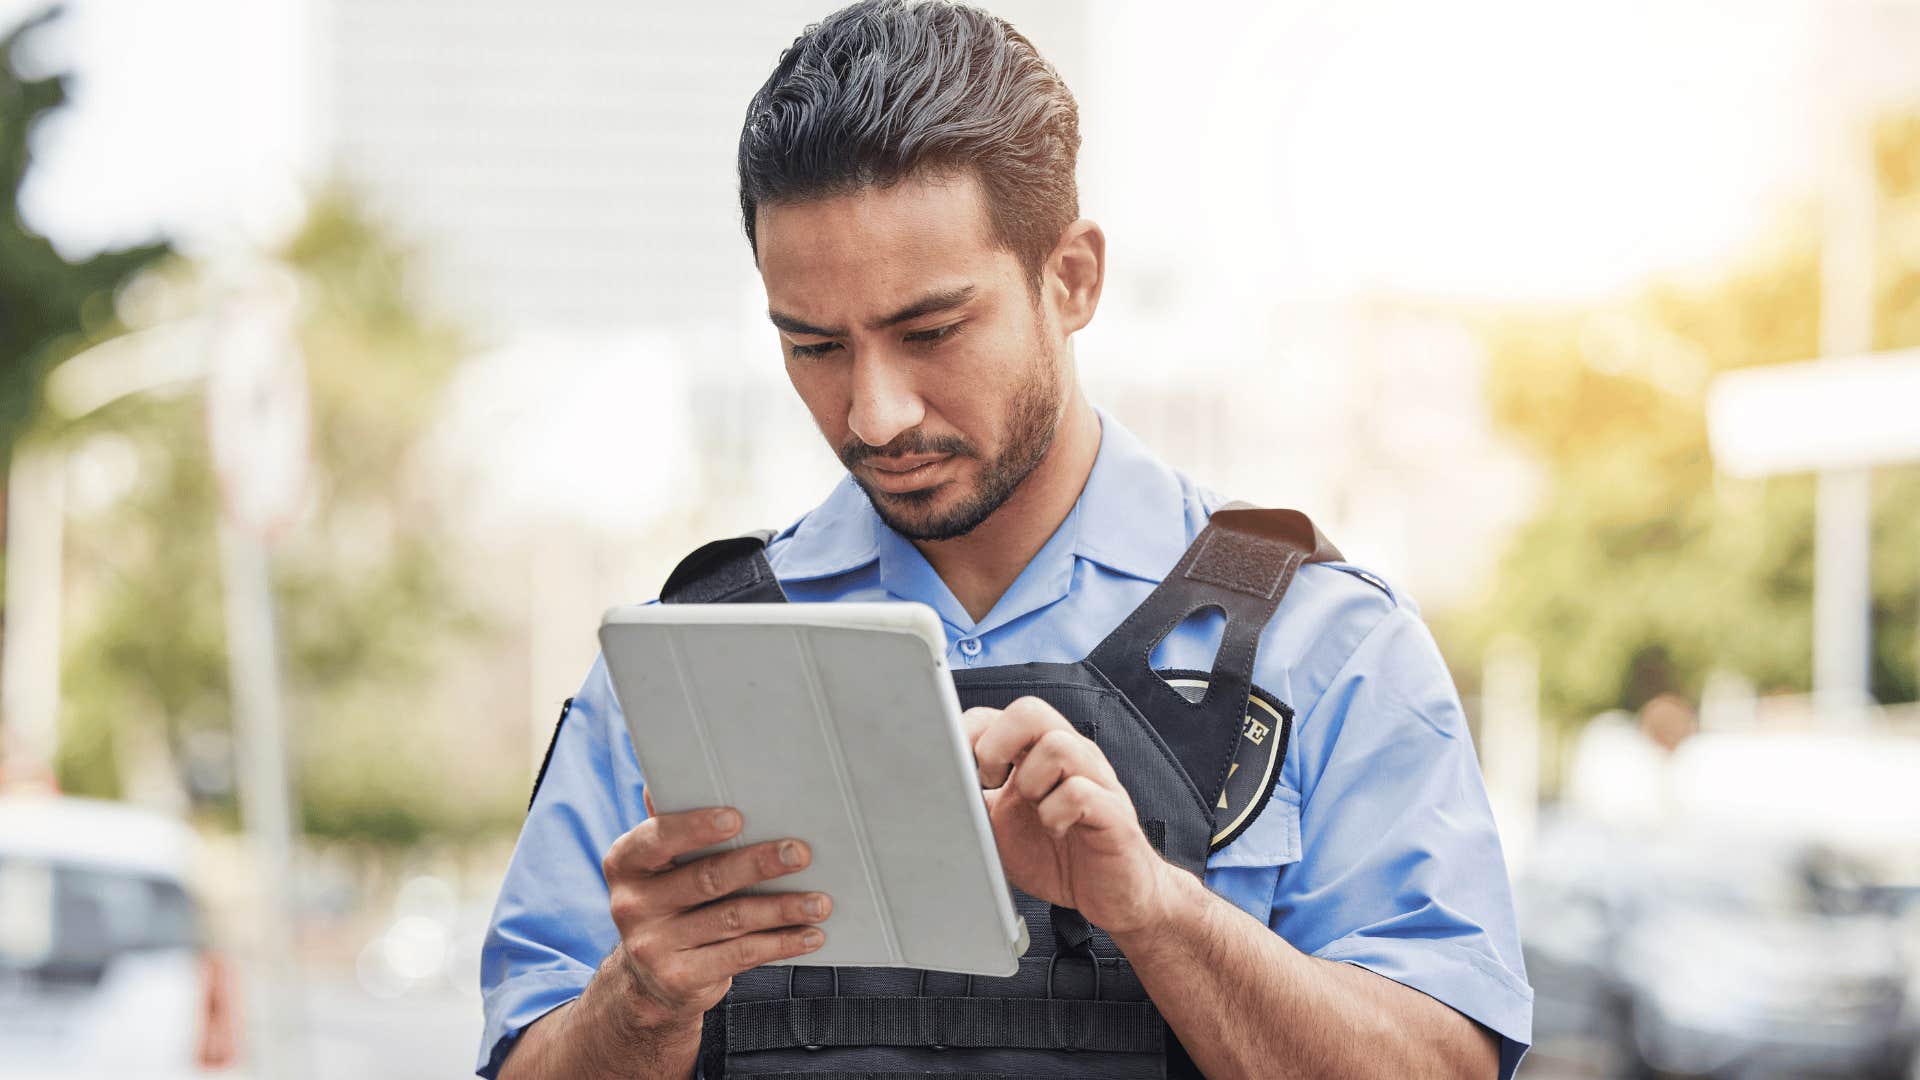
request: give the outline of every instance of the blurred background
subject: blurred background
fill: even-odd
[[[0,1],[0,473],[5,475],[0,795],[0,1075],[459,1077],[477,1050],[479,940],[551,725],[593,660],[600,611],[653,596],[676,558],[707,538],[788,524],[828,494],[841,472],[788,386],[738,219],[731,155],[746,103],[788,41],[833,2],[631,4],[614,0]],[[1007,0],[993,5],[1059,67],[1083,109],[1082,208],[1110,237],[1106,302],[1076,350],[1088,391],[1168,460],[1228,496],[1307,510],[1348,553],[1418,599],[1466,702],[1515,881],[1537,1016],[1524,1076],[1920,1076],[1920,365],[1920,171],[1920,2],[1168,3]]]

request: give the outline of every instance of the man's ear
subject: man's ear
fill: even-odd
[[[1045,263],[1042,282],[1043,294],[1052,302],[1063,333],[1069,335],[1089,324],[1097,308],[1104,280],[1104,233],[1094,221],[1083,218],[1075,221],[1066,228]]]

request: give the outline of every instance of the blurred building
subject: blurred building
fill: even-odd
[[[326,11],[327,49],[322,92],[333,159],[399,221],[421,238],[438,293],[480,324],[504,331],[729,325],[758,286],[739,225],[733,151],[747,104],[783,49],[806,25],[841,5],[819,0],[775,0],[752,4],[634,4],[613,0],[565,0],[533,6],[504,2],[331,0]],[[1024,3],[995,5],[1065,67],[1076,67],[1085,3]]]

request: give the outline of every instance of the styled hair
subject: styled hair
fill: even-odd
[[[1056,71],[1012,25],[980,9],[947,0],[861,0],[806,28],[785,51],[748,108],[737,152],[743,227],[757,262],[756,211],[760,205],[832,197],[917,176],[973,174],[983,187],[993,240],[1019,258],[1036,293],[1043,263],[1065,228],[1079,216],[1075,169],[1080,140],[1076,101]]]

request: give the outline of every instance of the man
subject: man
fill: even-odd
[[[791,381],[849,475],[822,504],[771,538],[762,555],[785,599],[802,602],[899,599],[929,603],[945,621],[956,682],[980,666],[1079,661],[1127,630],[1228,520],[1259,532],[1285,512],[1239,511],[1159,461],[1079,390],[1071,336],[1094,317],[1104,276],[1104,235],[1078,212],[1073,171],[1079,140],[1072,96],[1024,38],[990,15],[954,4],[874,0],[839,11],[797,39],[750,106],[738,153],[743,217]],[[1251,665],[1251,691],[1231,715],[1249,743],[1286,748],[1250,788],[1221,760],[1221,830],[1200,866],[1179,867],[1143,823],[1151,793],[1042,693],[966,714],[1008,879],[1057,918],[1046,998],[1069,947],[1083,949],[1095,1002],[1121,993],[1100,979],[1130,978],[1154,1020],[1149,1058],[1103,1057],[1150,1076],[1510,1076],[1530,1039],[1531,1011],[1501,852],[1456,693],[1413,605],[1324,545],[1309,523],[1250,638],[1216,610],[1132,640],[1157,673]],[[479,1073],[512,1078],[727,1075],[981,1075],[997,1059],[993,1074],[1118,1075],[1068,1045],[1003,1059],[992,1036],[961,1047],[911,1047],[911,1070],[797,1039],[756,1059],[713,1031],[750,976],[829,970],[762,966],[818,949],[833,898],[809,894],[737,895],[805,865],[811,854],[799,840],[752,846],[676,867],[673,858],[735,834],[742,822],[725,808],[654,815],[601,661],[563,715],[495,911],[483,961],[486,1023]],[[939,1000],[968,1006],[980,996],[972,982]],[[831,970],[830,1007],[850,994]]]

